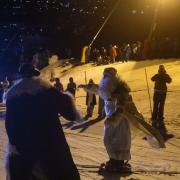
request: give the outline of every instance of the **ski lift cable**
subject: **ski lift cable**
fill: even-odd
[[[93,38],[91,42],[88,47],[91,47],[94,42],[104,27],[108,21],[111,17],[112,15],[115,11],[119,4],[121,0],[118,0],[111,11],[110,12],[109,14],[100,28],[97,32],[95,36]]]

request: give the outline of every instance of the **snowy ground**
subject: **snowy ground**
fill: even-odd
[[[62,120],[62,124],[64,124],[64,130],[74,158],[80,173],[82,180],[118,180],[122,179],[135,180],[157,179],[162,180],[167,180],[180,179],[180,111],[179,113],[180,105],[180,60],[175,60],[172,59],[168,60],[159,60],[136,62],[129,62],[125,64],[120,63],[116,63],[110,66],[116,67],[121,77],[128,82],[133,92],[132,93],[134,100],[138,108],[148,120],[150,117],[150,112],[148,96],[146,89],[145,66],[146,68],[149,82],[151,97],[152,99],[153,89],[153,84],[150,80],[150,78],[157,70],[159,64],[164,64],[167,70],[168,74],[172,77],[173,81],[168,88],[169,92],[167,97],[165,109],[165,121],[169,132],[176,136],[166,142],[166,149],[160,150],[155,150],[150,148],[146,141],[142,140],[141,136],[137,135],[132,144],[132,159],[130,162],[135,173],[131,174],[121,175],[117,174],[111,175],[106,174],[102,175],[98,175],[97,171],[100,163],[105,162],[108,158],[102,142],[103,120],[99,121],[96,119],[97,115],[97,106],[94,112],[94,116],[83,124],[74,126],[66,121]],[[106,66],[100,66],[94,67],[93,65],[89,64],[82,66],[73,67],[69,66],[63,68],[57,63],[56,63],[43,70],[42,77],[46,79],[50,79],[50,72],[53,68],[54,75],[60,78],[66,88],[69,76],[73,76],[76,83],[78,84],[85,83],[85,79],[93,78],[96,83],[98,83],[101,77],[103,70]],[[0,180],[5,180],[5,174],[3,168],[3,157],[7,140],[4,128],[4,121],[0,119]],[[85,115],[86,110],[85,101],[85,92],[82,90],[78,90],[76,97],[76,103],[81,113]]]

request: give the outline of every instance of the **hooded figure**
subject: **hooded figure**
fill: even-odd
[[[55,78],[55,80],[54,87],[58,89],[59,91],[63,92],[64,90],[62,83],[61,83],[59,78]]]
[[[58,91],[56,88],[52,87],[49,83],[45,82],[36,77],[41,73],[30,64],[24,64],[20,67],[19,72],[22,77],[15,85],[8,90],[6,98],[6,103],[7,111],[5,124],[9,142],[6,165],[7,173],[7,180],[33,180],[37,179],[42,180],[79,180],[80,178],[78,171],[73,161],[71,153],[63,132],[61,124],[58,117],[58,114],[71,121],[76,120],[76,110],[71,97]]]
[[[129,171],[129,167],[125,164],[125,160],[129,161],[131,157],[130,153],[131,141],[131,135],[129,126],[128,121],[124,118],[117,119],[115,124],[112,125],[112,124],[107,121],[108,117],[109,118],[117,111],[119,102],[118,98],[121,96],[123,100],[121,102],[122,104],[125,103],[125,100],[127,97],[129,90],[128,86],[124,82],[119,85],[118,87],[119,79],[117,75],[117,71],[115,68],[109,67],[111,68],[106,68],[103,73],[103,77],[100,82],[99,86],[94,86],[94,89],[92,86],[88,85],[80,85],[80,87],[84,88],[87,92],[90,91],[96,91],[99,95],[104,101],[104,105],[106,117],[106,122],[104,128],[104,144],[110,159],[106,164],[106,169],[109,171]],[[117,90],[117,88],[122,92],[118,93],[121,95],[117,98],[114,94]],[[98,87],[97,92],[95,89]]]
[[[154,75],[151,79],[154,83],[155,81],[154,91],[153,102],[154,102],[153,106],[152,121],[152,126],[158,129],[162,135],[166,138],[167,132],[164,122],[164,107],[166,98],[167,90],[167,83],[171,83],[172,79],[171,78],[166,72],[164,65],[159,65],[158,73]]]

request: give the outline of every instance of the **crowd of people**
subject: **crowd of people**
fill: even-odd
[[[61,83],[59,78],[55,78],[55,80],[54,87],[59,91],[63,93],[63,92],[67,92],[71,93],[71,95],[75,98],[77,88],[81,88],[81,85],[77,86],[75,82],[74,81],[73,77],[70,77],[69,79],[69,83],[67,84],[67,88],[64,90],[63,84]],[[89,118],[93,116],[93,114],[94,108],[97,103],[96,96],[95,94],[91,92],[87,92],[86,94],[86,98],[85,103],[87,107],[86,114],[84,117],[84,120],[88,120]],[[98,119],[103,119],[105,117],[104,108],[104,104],[103,100],[99,97],[98,106]],[[95,85],[93,79],[89,79],[88,85],[91,86],[91,85]]]
[[[138,41],[130,43],[124,43],[120,45],[114,44],[110,44],[108,48],[103,46],[99,48],[96,47],[92,48],[90,46],[86,52],[86,58],[87,62],[94,61],[95,64],[99,65],[103,64],[107,64],[121,61],[122,62],[126,62],[131,59],[132,60],[142,60],[146,59],[165,58],[176,58],[180,56],[179,51],[180,53],[180,42],[178,38],[176,38],[172,40],[168,37],[166,37],[159,40],[153,39],[150,41],[146,40],[142,42],[143,41]]]
[[[111,44],[109,47],[109,48],[102,47],[99,49],[95,48],[89,51],[88,50],[86,56],[87,58],[87,62],[90,62],[88,61],[93,60],[96,65],[107,64],[116,62],[120,61],[125,62],[129,61],[131,59],[140,59],[141,48],[141,44],[138,40],[138,42],[132,44],[132,46],[129,44],[125,44],[125,42],[122,46],[114,45]]]

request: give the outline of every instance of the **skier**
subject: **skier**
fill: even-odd
[[[70,92],[75,98],[76,90],[76,84],[71,76],[69,79],[69,83],[68,83],[66,91]]]
[[[152,122],[152,126],[158,129],[164,138],[166,138],[167,132],[164,122],[164,118],[163,113],[164,115],[164,108],[166,97],[167,92],[167,88],[166,83],[171,83],[172,79],[171,78],[166,72],[164,65],[160,65],[159,68],[158,73],[154,75],[151,79],[154,83],[155,81],[154,94],[153,98],[154,106],[153,104]]]
[[[71,121],[76,120],[78,114],[73,103],[72,98],[66,94],[61,93],[47,82],[45,82],[37,77],[41,73],[30,64],[23,64],[20,68],[19,72],[22,77],[15,85],[8,90],[6,98],[6,103],[7,111],[5,124],[9,142],[6,166],[7,170],[7,180],[26,180],[30,179],[33,180],[37,179],[44,180],[80,180],[79,174],[75,164],[74,164],[70,150],[65,138],[58,116],[59,113],[65,118]]]
[[[96,104],[96,95],[95,94],[91,92],[87,92],[86,99],[87,111],[87,115],[86,113],[85,119],[89,119],[87,118],[92,117],[93,113],[94,107]],[[91,79],[90,78],[88,85],[93,85],[94,83],[95,82]]]

